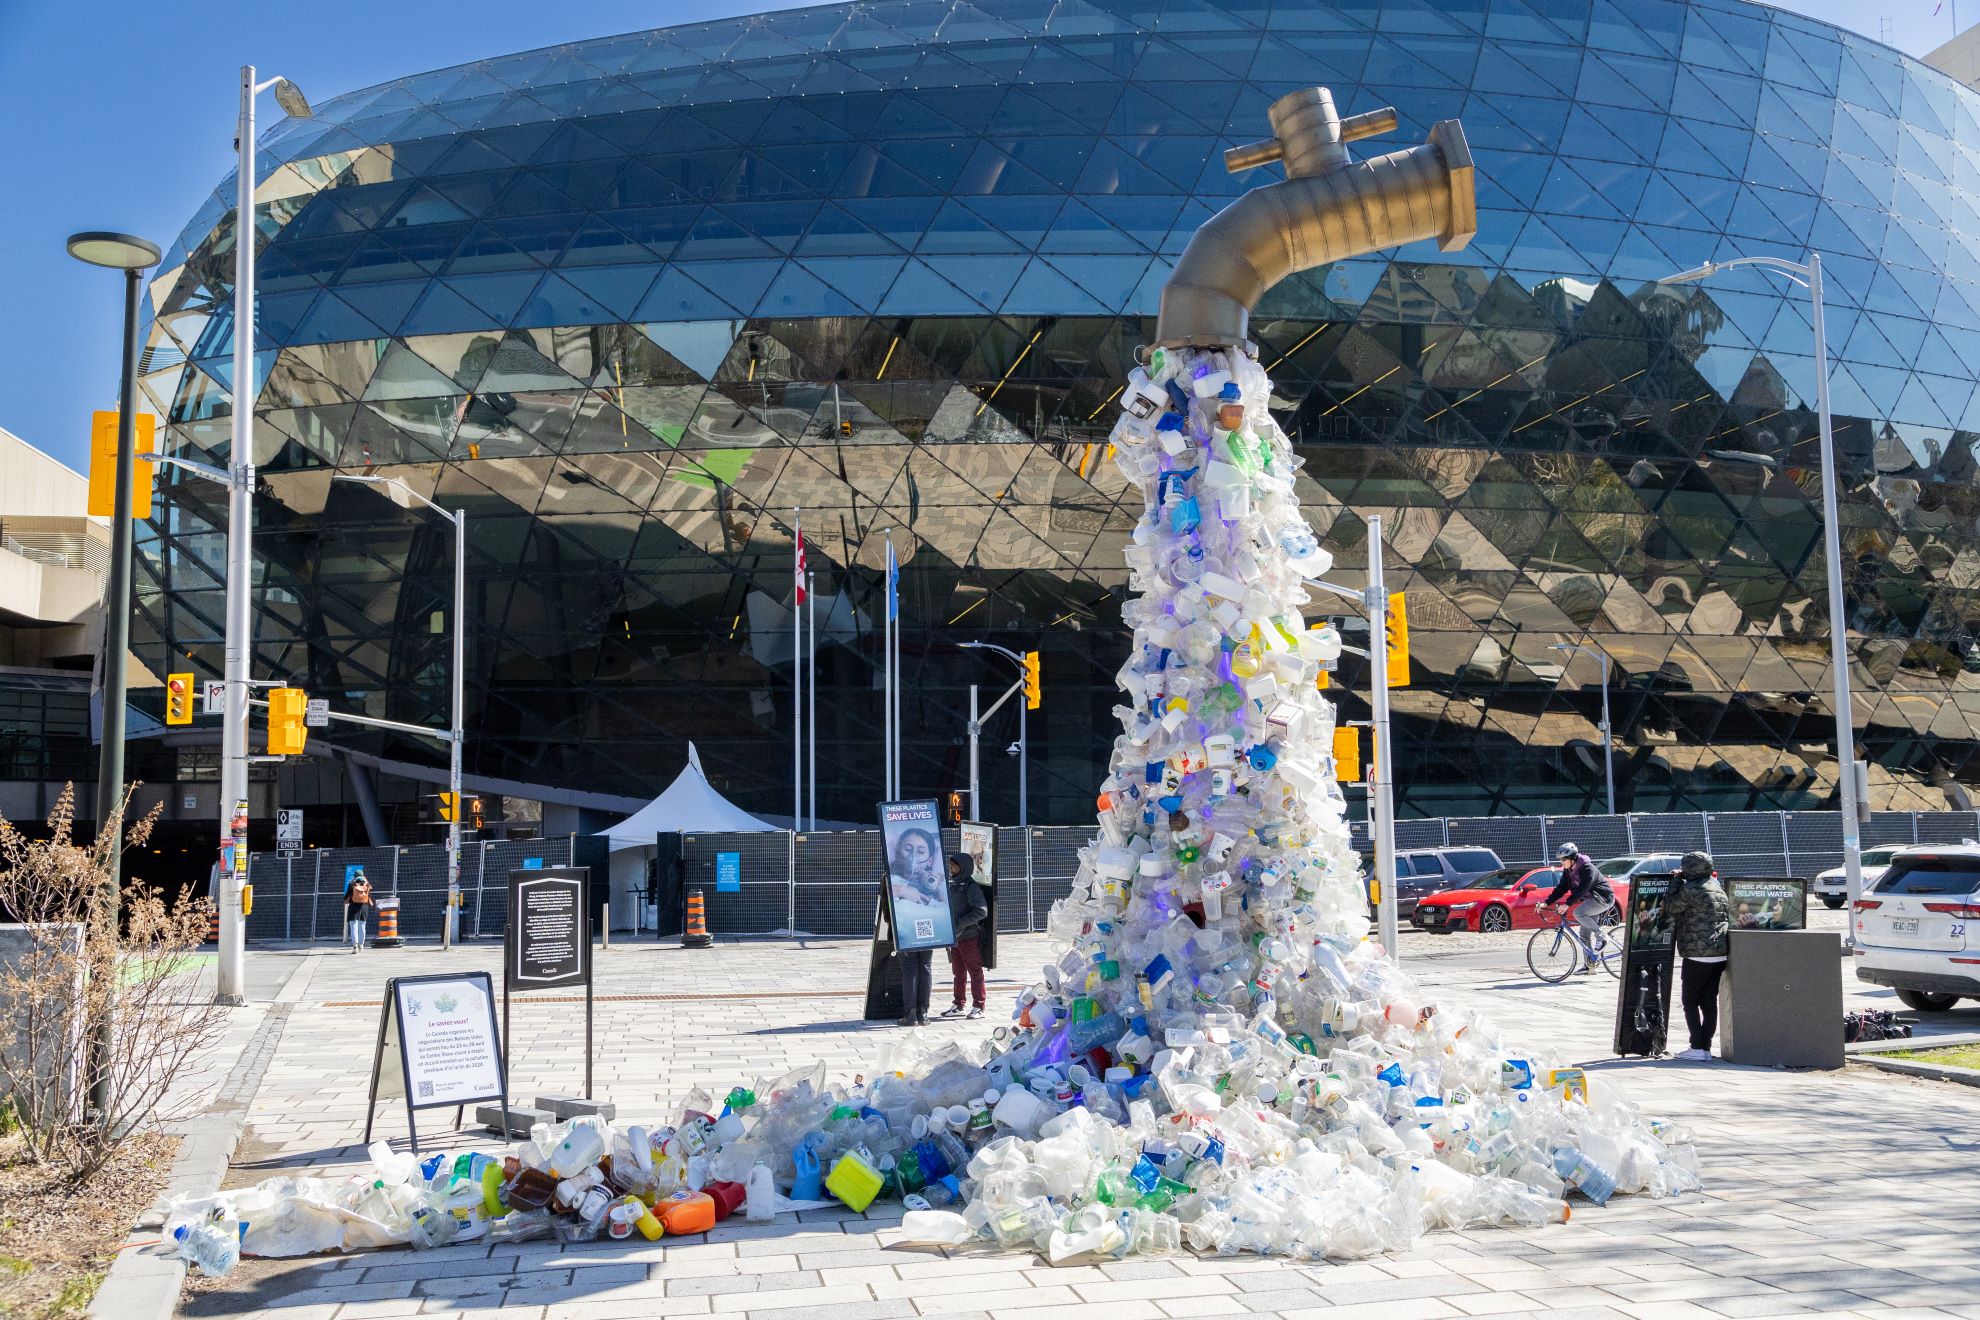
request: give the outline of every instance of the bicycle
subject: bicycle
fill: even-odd
[[[1529,940],[1526,956],[1529,969],[1543,982],[1557,984],[1565,981],[1581,966],[1592,966],[1598,963],[1613,977],[1620,979],[1623,954],[1621,936],[1611,938],[1606,929],[1598,927],[1593,947],[1586,941],[1573,917],[1572,909],[1563,909],[1554,924],[1537,929]]]

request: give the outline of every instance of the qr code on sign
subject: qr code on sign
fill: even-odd
[[[934,932],[932,919],[916,919],[914,926],[914,934],[917,939],[933,938]]]
[[[418,1098],[422,1100],[431,1098],[434,1094],[434,1082],[423,1080],[417,1083],[417,1090]]]

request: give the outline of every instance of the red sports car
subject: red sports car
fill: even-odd
[[[1418,929],[1437,931],[1471,931],[1498,932],[1542,927],[1552,919],[1537,909],[1561,878],[1559,867],[1506,867],[1467,887],[1439,892],[1420,900],[1411,919]],[[1620,911],[1627,908],[1629,888],[1627,880],[1608,879]]]

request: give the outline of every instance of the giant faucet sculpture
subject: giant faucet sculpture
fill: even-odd
[[[1162,293],[1156,342],[1167,347],[1218,347],[1245,343],[1250,312],[1266,291],[1290,274],[1412,241],[1435,238],[1444,252],[1464,248],[1476,231],[1475,169],[1460,122],[1438,121],[1426,144],[1354,163],[1345,144],[1395,130],[1397,111],[1387,107],[1341,119],[1328,89],[1315,87],[1284,95],[1267,110],[1275,137],[1225,152],[1226,169],[1233,173],[1281,160],[1287,176],[1284,182],[1249,191],[1204,224],[1192,238]]]

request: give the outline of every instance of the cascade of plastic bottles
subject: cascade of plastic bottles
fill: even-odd
[[[862,1083],[828,1083],[822,1065],[733,1088],[720,1106],[698,1088],[666,1125],[618,1127],[593,1118],[535,1131],[512,1154],[414,1162],[375,1146],[373,1175],[332,1182],[282,1179],[178,1208],[177,1221],[194,1227],[228,1215],[244,1224],[241,1250],[273,1256],[405,1242],[424,1247],[476,1237],[626,1237],[701,1232],[738,1209],[758,1221],[829,1198],[864,1212],[878,1197],[900,1197],[910,1238],[941,1243],[983,1238],[1063,1259],[1177,1249],[1345,1257],[1404,1248],[1426,1228],[1565,1220],[1570,1193],[1600,1204],[1616,1191],[1668,1194],[1697,1186],[1696,1157],[1683,1130],[1647,1120],[1614,1090],[1506,1044],[1488,1021],[1432,1004],[1374,941],[1332,758],[1334,713],[1314,682],[1341,642],[1330,626],[1308,626],[1308,583],[1331,568],[1296,503],[1296,458],[1269,411],[1266,373],[1243,351],[1155,351],[1129,381],[1113,439],[1117,463],[1147,500],[1127,555],[1134,597],[1123,610],[1134,637],[1119,675],[1121,727],[1075,886],[1049,918],[1055,958],[1017,1002],[1014,1026],[973,1045],[890,1041]],[[187,1233],[210,1256],[213,1233]]]

